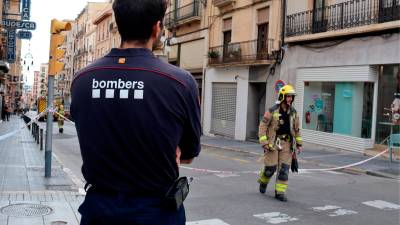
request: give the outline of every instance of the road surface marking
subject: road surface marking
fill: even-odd
[[[335,210],[333,213],[327,214],[332,217],[345,215],[358,214],[358,212],[350,210],[344,209],[339,209]]]
[[[376,201],[371,201],[363,202],[363,204],[380,209],[385,210],[393,210],[400,209],[400,205],[399,205],[392,203],[380,200],[374,200]]]
[[[186,225],[230,225],[228,224],[223,221],[219,219],[211,219],[209,220],[204,220],[188,222],[187,221]]]
[[[342,208],[338,206],[326,205],[327,206],[319,207],[313,207],[311,208],[315,211],[321,212],[319,211],[323,211],[332,210],[338,209]]]
[[[235,174],[214,174],[217,176],[221,178],[233,177],[237,177],[241,175]]]
[[[325,173],[328,173],[338,175],[342,175],[343,173],[332,171],[325,171]]]
[[[339,216],[355,214],[359,213],[358,212],[341,208],[342,207],[331,205],[325,205],[327,206],[319,207],[312,207],[313,210],[317,212],[330,211],[334,211],[327,214],[332,217]]]
[[[257,214],[253,216],[255,217],[264,220],[268,223],[275,224],[283,223],[288,222],[295,221],[299,220],[297,218],[293,218],[289,216],[286,214],[278,212],[269,212],[271,213]]]

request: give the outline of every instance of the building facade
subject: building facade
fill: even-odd
[[[1,107],[6,104],[9,110],[13,112],[21,108],[21,98],[23,91],[23,80],[21,72],[22,71],[21,60],[21,40],[16,38],[16,30],[5,27],[1,27],[7,32],[2,32],[1,42],[0,47],[0,103]],[[1,1],[2,19],[9,19],[20,20],[20,6],[19,2],[7,0]],[[14,57],[11,58],[7,57],[7,47],[11,44],[15,45],[13,53]],[[10,36],[10,32],[14,32],[14,35]],[[14,38],[14,41],[8,39],[10,38]]]
[[[39,86],[40,72],[38,71],[34,71],[34,81],[32,89],[32,97],[34,100],[35,102],[38,97],[40,92],[39,90]]]
[[[399,0],[288,0],[286,22],[285,41],[287,48],[281,67],[280,74],[281,79],[296,85],[298,95],[296,99],[296,107],[302,120],[303,140],[312,143],[361,152],[383,142],[393,132],[399,132],[398,126],[392,124],[387,111],[395,98],[395,94],[400,93],[400,36],[399,32],[400,24],[400,8]]]
[[[42,63],[40,66],[39,78],[38,87],[38,98],[41,97],[45,97],[46,99],[47,95],[48,87],[47,83],[48,79],[48,63]]]
[[[280,45],[282,13],[282,1],[274,0],[265,1],[243,0],[212,0],[210,6],[210,20],[208,40],[208,49],[206,55],[208,62],[204,79],[203,110],[203,132],[207,135],[220,135],[229,137],[239,140],[258,140],[258,125],[266,108],[272,105],[277,99],[272,85],[279,76],[274,76],[277,62],[277,56],[280,51]]]
[[[95,53],[95,59],[101,58],[102,57],[110,51],[111,47],[111,34],[113,27],[112,22],[113,12],[110,4],[103,11],[99,13],[97,17],[94,21],[94,25],[96,26],[96,30]]]

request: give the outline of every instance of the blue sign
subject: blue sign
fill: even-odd
[[[29,20],[30,18],[30,10],[31,0],[22,0],[21,5],[22,3],[21,10],[21,19],[24,20]]]
[[[14,29],[9,29],[7,35],[7,60],[9,63],[13,63],[15,62],[16,42],[16,30]]]
[[[32,37],[32,33],[29,31],[24,31],[20,30],[22,31],[18,31],[17,36],[19,39],[31,39]]]
[[[27,21],[21,21],[9,19],[3,19],[2,22],[3,27],[15,29],[36,30],[36,24],[35,22]]]

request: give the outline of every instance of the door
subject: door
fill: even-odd
[[[212,104],[211,127],[211,133],[234,138],[235,132],[236,108],[237,90],[237,83],[212,83]]]
[[[314,0],[313,6],[313,15],[312,32],[314,33],[325,32],[327,29],[327,21],[325,17],[325,11],[326,9],[325,4],[325,0]]]
[[[229,60],[229,48],[231,41],[231,30],[227,31],[226,30],[223,34],[223,60],[224,62]]]
[[[267,59],[268,53],[268,30],[269,24],[267,23],[262,24],[258,25],[258,29],[257,48],[257,59]]]

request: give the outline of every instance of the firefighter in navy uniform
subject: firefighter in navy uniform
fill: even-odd
[[[165,0],[113,0],[113,9],[118,29],[121,36],[121,48],[114,48],[106,55],[75,74],[71,87],[71,114],[76,126],[83,162],[82,173],[87,183],[85,200],[79,208],[81,215],[81,225],[139,224],[144,225],[185,225],[186,220],[184,207],[180,197],[174,202],[169,197],[170,190],[174,191],[174,185],[179,179],[179,164],[190,163],[199,155],[201,130],[200,121],[200,106],[197,82],[190,73],[163,61],[155,56],[152,51],[160,42],[165,12],[169,2]]]
[[[259,140],[264,150],[264,167],[260,172],[260,176],[258,180],[259,184],[259,191],[264,194],[272,176],[277,170],[277,174],[275,186],[275,198],[281,201],[287,202],[286,192],[288,185],[288,177],[293,155],[295,150],[300,151],[302,150],[302,139],[300,135],[299,124],[299,119],[296,111],[292,105],[296,93],[294,89],[291,85],[285,85],[280,90],[278,100],[279,103],[270,108],[264,115],[259,127]]]

